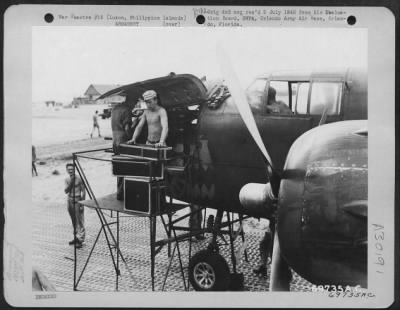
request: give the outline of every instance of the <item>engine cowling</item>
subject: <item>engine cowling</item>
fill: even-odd
[[[242,187],[239,193],[239,199],[241,204],[246,210],[246,214],[262,214],[269,219],[274,212],[276,207],[277,199],[273,194],[271,188],[270,183],[265,184],[257,183],[248,183]]]
[[[367,121],[344,121],[314,128],[298,138],[289,151],[285,165],[279,193],[278,226],[278,234],[282,255],[296,272],[314,284],[360,285],[365,288],[367,284],[367,221],[368,177]]]

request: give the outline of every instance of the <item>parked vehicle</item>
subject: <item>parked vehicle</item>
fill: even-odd
[[[105,108],[104,110],[103,108],[103,113],[99,114],[100,115],[102,119],[107,119],[111,117],[111,112],[112,108]]]

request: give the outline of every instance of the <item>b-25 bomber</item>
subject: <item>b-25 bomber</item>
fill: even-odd
[[[103,98],[121,93],[133,108],[145,90],[153,89],[159,94],[161,104],[167,111],[169,122],[167,145],[172,146],[179,161],[174,162],[177,173],[168,175],[167,195],[175,199],[217,210],[211,242],[207,248],[192,256],[189,270],[191,283],[195,289],[209,291],[229,289],[230,270],[225,260],[218,252],[217,234],[225,211],[258,218],[266,218],[277,224],[272,269],[272,290],[282,288],[280,281],[282,266],[288,266],[311,283],[318,284],[347,285],[367,287],[367,238],[368,184],[367,73],[361,69],[347,68],[342,70],[323,70],[311,72],[277,72],[256,78],[241,96],[236,95],[235,85],[215,84],[206,88],[201,80],[191,74],[175,74],[122,86],[101,96]],[[276,93],[276,100],[290,108],[290,113],[271,112],[268,108],[268,97],[272,91]],[[242,113],[244,105],[252,113],[251,117]],[[143,131],[138,142],[145,142],[147,133]],[[272,205],[269,200],[271,195],[276,198]]]

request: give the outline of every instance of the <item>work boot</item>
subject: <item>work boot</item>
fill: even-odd
[[[79,249],[80,248],[82,248],[82,242],[78,241],[77,240],[75,247]]]
[[[253,272],[258,275],[265,276],[267,275],[267,268],[263,265],[262,265],[257,269],[253,269]]]

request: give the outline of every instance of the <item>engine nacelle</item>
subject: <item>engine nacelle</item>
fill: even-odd
[[[367,284],[367,220],[368,174],[367,121],[344,121],[317,127],[300,136],[292,146],[288,154],[284,170],[279,193],[278,224],[278,234],[282,255],[297,273],[314,284],[360,285],[365,288]]]

